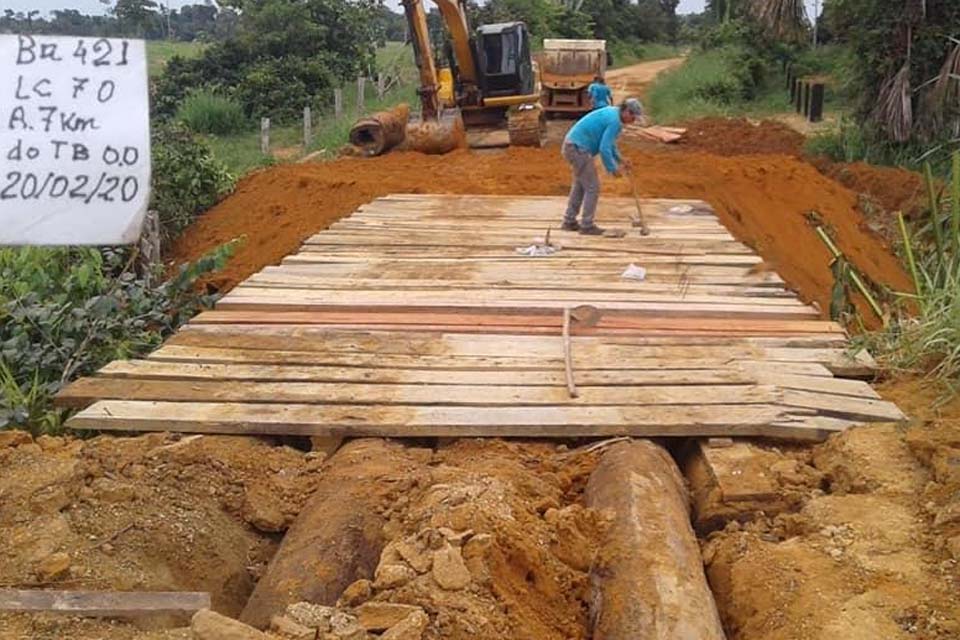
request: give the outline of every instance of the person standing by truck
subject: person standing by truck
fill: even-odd
[[[621,157],[615,143],[625,124],[631,124],[644,115],[640,101],[630,97],[618,107],[610,106],[595,110],[578,121],[569,131],[562,147],[562,155],[571,167],[572,175],[572,184],[567,207],[561,229],[568,231],[577,231],[585,235],[602,235],[605,231],[596,225],[594,221],[600,187],[594,157],[599,154],[606,169],[613,176],[620,177],[622,168],[629,168],[629,164]],[[582,207],[581,222],[576,221]]]
[[[589,85],[588,92],[591,98],[593,111],[594,110],[610,106],[612,103],[612,92],[609,87],[605,83],[603,76],[598,75],[594,78],[594,82]]]

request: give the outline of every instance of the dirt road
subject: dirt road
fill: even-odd
[[[681,65],[684,59],[683,57],[677,57],[637,64],[612,70],[606,74],[606,81],[613,91],[615,101],[619,101],[627,97],[643,95],[646,89],[656,78],[662,72],[676,68]]]

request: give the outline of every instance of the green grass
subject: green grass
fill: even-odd
[[[197,42],[180,42],[151,40],[147,42],[148,73],[151,78],[158,76],[162,71],[169,60],[178,55],[186,58],[199,56],[206,44]]]
[[[754,63],[761,62],[763,76],[750,88],[748,75],[741,70],[740,58],[730,55],[731,47],[694,52],[682,67],[661,77],[647,93],[651,110],[660,122],[672,122],[710,116],[731,117],[768,117],[775,114],[794,111],[786,85],[786,75],[781,65],[749,58]],[[795,72],[805,76],[823,76],[826,83],[825,108],[833,114],[842,116],[853,110],[858,95],[851,73],[850,52],[843,47],[830,46],[802,52],[793,63]],[[745,95],[737,95],[739,89],[745,89]]]
[[[248,128],[249,122],[243,111],[243,107],[236,101],[216,94],[208,90],[200,90],[192,93],[185,98],[178,109],[176,119],[194,132],[199,133],[225,135],[236,133]]]
[[[785,90],[783,77],[744,50],[730,47],[696,52],[679,68],[660,77],[647,93],[647,103],[658,122],[667,123],[712,116],[763,116],[785,111],[790,108],[789,97]]]
[[[905,371],[926,373],[948,387],[953,394],[960,389],[960,278],[960,151],[952,155],[946,188],[942,189],[933,176],[931,165],[925,165],[924,171],[929,201],[928,216],[911,229],[901,213],[898,220],[900,228],[904,258],[913,281],[914,290],[897,294],[906,303],[898,308],[883,330],[864,336],[863,341],[875,354],[884,367],[894,372]]]

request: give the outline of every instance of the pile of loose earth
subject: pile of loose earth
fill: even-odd
[[[908,428],[886,425],[854,428],[816,447],[785,452],[769,446],[754,446],[741,474],[744,481],[768,478],[776,488],[741,502],[722,497],[708,479],[693,483],[701,489],[698,512],[708,575],[730,639],[804,640],[828,637],[859,639],[956,638],[960,633],[960,604],[955,597],[960,587],[960,416],[960,401],[953,401],[939,416],[930,409],[935,398],[916,381],[888,385],[883,391],[916,419]]]
[[[275,551],[280,534],[296,516],[315,485],[323,457],[251,438],[190,436],[181,439],[159,433],[136,438],[99,437],[88,441],[55,437],[41,437],[34,441],[25,432],[0,432],[0,535],[5,542],[0,557],[0,585],[22,588],[51,588],[81,590],[188,590],[212,592],[214,607],[235,616],[242,609],[258,578]],[[18,637],[65,638],[62,619],[4,615],[0,627],[20,630]],[[77,622],[76,634],[88,626],[97,638],[97,624]]]

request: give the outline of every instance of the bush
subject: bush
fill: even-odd
[[[208,148],[196,140],[192,134],[181,127],[160,125],[154,128],[152,144],[153,179],[152,206],[159,214],[164,239],[169,240],[185,228],[201,213],[213,205],[232,189],[235,181],[222,164],[215,160]]]
[[[61,249],[29,248],[0,250],[0,429],[13,426],[27,428],[36,433],[57,431],[65,414],[52,406],[52,397],[70,380],[90,373],[113,359],[135,357],[151,349],[200,309],[210,305],[214,298],[194,292],[195,281],[202,275],[222,267],[233,251],[233,245],[225,245],[192,265],[184,265],[175,277],[155,287],[149,278],[138,277],[131,268],[133,255],[128,249]]]
[[[240,104],[234,100],[218,95],[208,90],[199,90],[187,96],[180,105],[177,111],[176,119],[194,132],[206,134],[226,135],[242,131],[247,127],[248,121]]]

